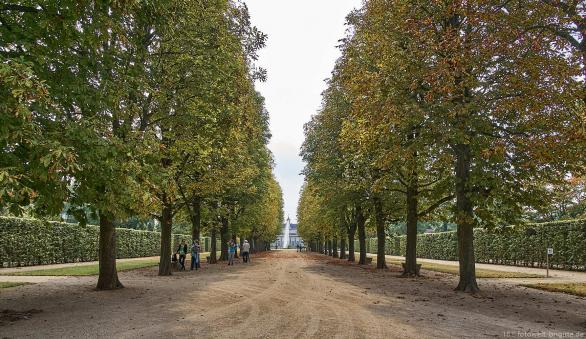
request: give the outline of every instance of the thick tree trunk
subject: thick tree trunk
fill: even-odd
[[[458,249],[460,272],[459,283],[456,290],[474,293],[479,291],[476,279],[475,270],[474,241],[473,226],[474,228],[473,207],[470,197],[470,182],[471,150],[469,144],[459,144],[453,147],[456,155],[456,166],[455,170],[456,180],[456,210]]]
[[[348,235],[348,247],[349,251],[348,256],[348,261],[350,262],[354,262],[355,260],[355,245],[354,243],[355,235],[357,227],[355,222],[353,221],[350,225]]]
[[[374,199],[375,218],[377,237],[377,269],[381,269],[386,268],[385,248],[386,238],[384,224],[384,218],[382,200],[376,197]]]
[[[332,241],[332,257],[337,258],[338,258],[338,242],[337,237],[334,237]]]
[[[340,259],[345,259],[347,258],[346,251],[346,237],[343,235],[342,234],[340,241]]]
[[[201,199],[199,198],[195,198],[192,203],[192,208],[193,214],[191,220],[192,218],[192,240],[200,240],[201,226]]]
[[[365,222],[365,218],[363,214],[362,209],[358,205],[356,213],[356,220],[358,232],[359,244],[359,264],[362,265],[366,264],[366,241]]]
[[[116,230],[111,220],[100,212],[99,260],[99,275],[96,288],[99,290],[110,290],[124,287],[123,286],[118,278],[116,266]]]
[[[407,209],[407,218],[406,222],[407,232],[407,239],[406,248],[405,265],[403,275],[408,276],[417,276],[419,272],[417,269],[417,255],[416,251],[417,233],[418,213],[417,184],[412,182],[408,188],[406,197]]]
[[[228,219],[224,217],[223,216],[221,220],[222,226],[220,231],[221,243],[221,250],[220,261],[224,261],[228,259],[228,244],[229,238],[228,229],[229,231],[228,224]]]
[[[162,210],[161,219],[161,239],[159,271],[159,276],[166,276],[171,275],[171,265],[170,261],[172,250],[171,246],[172,246],[171,240],[172,234],[172,211],[169,206],[165,205]]]
[[[210,263],[212,264],[216,264],[217,262],[217,232],[215,228],[212,228],[210,236],[211,237],[210,256]]]

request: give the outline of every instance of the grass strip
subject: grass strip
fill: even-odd
[[[544,277],[541,275],[528,273],[518,272],[500,271],[496,270],[484,269],[476,268],[476,277],[479,278],[539,278]],[[417,262],[422,264],[422,269],[432,271],[445,273],[457,275],[459,274],[459,265],[448,265],[425,262]],[[396,260],[386,260],[392,264],[399,265],[399,266],[405,261]]]
[[[44,269],[25,271],[2,274],[2,275],[19,276],[86,276],[97,275],[99,272],[99,264],[86,265],[82,265],[49,269]],[[117,269],[119,272],[129,270],[155,266],[159,265],[159,258],[155,259],[136,260],[128,261],[117,261]]]
[[[33,283],[23,282],[0,282],[0,289],[7,288],[9,288],[24,285],[30,285]]]
[[[537,284],[523,284],[522,286],[546,291],[563,293],[577,296],[586,297],[586,283],[541,283]]]

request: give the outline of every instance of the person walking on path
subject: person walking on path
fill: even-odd
[[[248,263],[249,261],[249,257],[250,245],[247,240],[244,240],[244,242],[242,246],[241,251],[244,263]]]
[[[191,270],[195,269],[194,268],[194,266],[197,271],[200,266],[200,259],[199,255],[201,248],[198,240],[194,240],[191,247]]]
[[[228,265],[234,265],[234,257],[236,249],[236,245],[233,240],[230,240],[228,243]]]
[[[179,263],[181,266],[179,269],[179,271],[185,270],[185,263],[187,251],[187,245],[185,240],[182,240],[181,244],[180,244],[178,249],[177,252],[179,255]]]

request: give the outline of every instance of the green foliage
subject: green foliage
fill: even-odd
[[[83,225],[54,222],[45,222],[41,220],[6,217],[0,217],[0,266],[20,266],[88,261],[94,261],[98,259],[99,226]],[[128,229],[117,229],[117,258],[128,258],[155,256],[159,255],[160,239],[160,233]],[[190,239],[188,235],[174,235],[175,244],[182,239]]]
[[[586,219],[514,226],[493,230],[475,229],[475,252],[476,262],[485,263],[538,267],[546,267],[546,248],[550,247],[554,248],[554,255],[549,259],[552,267],[571,270],[586,270]],[[418,257],[430,259],[447,260],[458,260],[457,249],[457,237],[456,232],[444,232],[442,233],[422,234],[418,235],[417,246]],[[406,240],[405,236],[389,238],[389,254],[403,256],[405,252]]]

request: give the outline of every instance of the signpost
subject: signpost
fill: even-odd
[[[552,254],[553,256],[553,248],[547,248],[546,265],[546,277],[549,277],[549,258]]]

